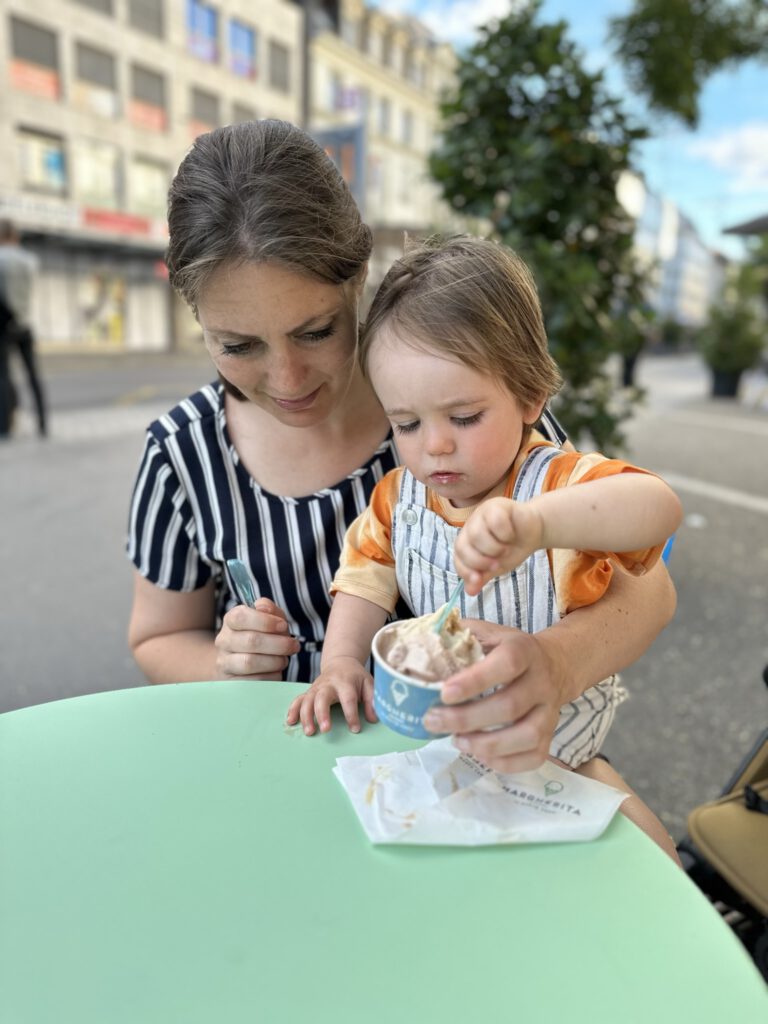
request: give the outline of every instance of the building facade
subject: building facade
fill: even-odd
[[[45,0],[1,0],[0,5],[0,47],[5,56],[4,80],[0,89],[0,144],[7,157],[0,165],[0,215],[16,222],[27,246],[40,256],[41,272],[36,293],[35,324],[43,347],[81,350],[162,349],[189,333],[186,313],[172,300],[163,258],[167,237],[165,214],[167,188],[175,169],[196,135],[220,124],[267,116],[299,120],[301,85],[302,8],[285,0],[215,0]]]
[[[439,198],[436,185],[429,179],[427,161],[439,129],[439,103],[442,92],[454,82],[456,58],[451,46],[437,41],[427,28],[413,18],[389,16],[359,0],[340,0],[336,29],[321,31],[313,37],[311,53],[310,127],[322,141],[324,133],[346,128],[350,143],[347,178],[357,175],[357,195],[364,217],[373,229],[375,242],[370,280],[376,284],[396,256],[402,254],[404,234],[419,235],[454,225],[455,215]],[[351,167],[356,155],[357,168]]]

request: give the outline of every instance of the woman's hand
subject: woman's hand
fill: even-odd
[[[216,668],[221,677],[234,677],[247,676],[259,679],[279,679],[286,667],[290,656],[298,652],[301,644],[289,634],[289,628],[284,612],[268,598],[260,597],[253,607],[239,605],[229,610],[224,616],[221,629],[215,639],[216,657]]]
[[[565,665],[560,658],[557,646],[547,644],[542,634],[533,635],[485,622],[464,620],[463,625],[470,627],[487,653],[485,658],[446,680],[442,689],[443,704],[454,705],[476,698],[486,690],[498,687],[493,693],[465,705],[432,708],[423,721],[429,731],[453,733],[456,748],[471,754],[488,767],[501,772],[517,772],[535,769],[546,759],[562,705],[568,698],[565,693]]]
[[[331,727],[330,709],[333,704],[340,703],[350,731],[357,734],[360,730],[359,705],[362,699],[366,721],[376,722],[377,718],[373,706],[373,679],[360,662],[351,657],[339,656],[328,661],[323,670],[308,690],[295,699],[289,707],[286,720],[287,725],[294,725],[301,721],[305,735],[313,735],[315,731],[315,717],[321,733],[328,732]]]

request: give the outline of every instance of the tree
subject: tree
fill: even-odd
[[[768,53],[768,11],[764,0],[635,0],[631,12],[623,18],[611,19],[610,36],[633,88],[644,96],[652,109],[680,116],[691,128],[696,127],[699,116],[698,100],[703,83],[715,72],[751,57]]]
[[[602,450],[616,449],[622,441],[620,423],[631,411],[631,396],[621,408],[605,368],[606,357],[643,331],[643,279],[632,257],[633,224],[615,197],[618,177],[628,167],[633,143],[645,135],[644,129],[631,125],[617,101],[608,94],[601,74],[589,74],[583,67],[579,52],[566,36],[566,23],[538,24],[538,2],[480,30],[478,40],[459,60],[456,89],[442,104],[444,129],[440,144],[430,159],[430,171],[455,211],[490,221],[496,237],[516,250],[529,263],[539,286],[551,348],[566,381],[556,409],[574,440],[587,432]]]

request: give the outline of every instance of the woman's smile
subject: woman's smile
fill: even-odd
[[[302,411],[312,406],[322,386],[322,384],[311,392],[303,396],[296,398],[283,398],[275,396],[271,396],[273,401],[282,409],[288,411]]]

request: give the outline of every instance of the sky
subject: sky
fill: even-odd
[[[638,147],[636,163],[651,191],[672,201],[696,227],[707,245],[733,258],[742,256],[745,248],[740,238],[723,234],[723,229],[768,213],[768,62],[749,61],[709,78],[700,97],[700,121],[694,132],[672,117],[652,114],[631,94],[617,60],[612,56],[607,40],[608,18],[624,15],[631,6],[630,0],[543,0],[540,21],[566,20],[571,26],[571,37],[582,51],[589,70],[604,70],[611,93],[625,98],[627,109],[638,115],[652,136]],[[414,14],[438,36],[460,47],[472,41],[473,27],[508,13],[511,0],[378,0],[377,5],[386,11]]]

